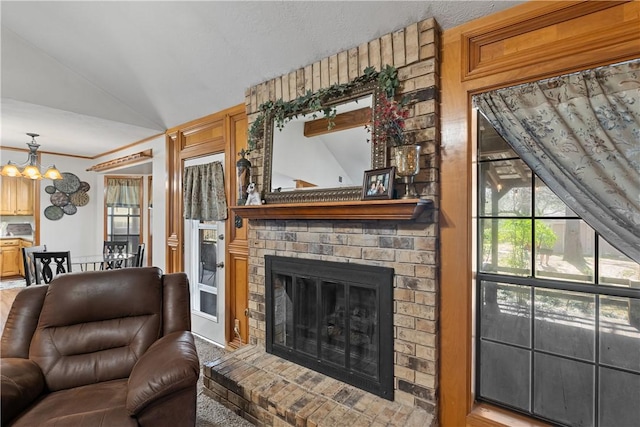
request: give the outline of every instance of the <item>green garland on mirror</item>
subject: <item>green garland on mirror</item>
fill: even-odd
[[[347,94],[359,85],[365,84],[377,80],[379,89],[383,91],[388,98],[393,98],[399,85],[397,68],[387,65],[378,72],[371,66],[364,69],[364,73],[350,82],[342,84],[334,84],[326,88],[322,88],[316,92],[308,91],[303,95],[291,101],[286,102],[281,99],[275,101],[267,101],[259,106],[260,113],[251,125],[248,132],[248,147],[250,151],[256,148],[257,142],[263,138],[265,120],[267,116],[273,118],[276,127],[281,130],[288,121],[305,112],[313,111],[312,117],[316,118],[318,112],[322,112],[329,123],[329,129],[334,125],[333,120],[337,114],[334,107],[324,105],[327,101]]]

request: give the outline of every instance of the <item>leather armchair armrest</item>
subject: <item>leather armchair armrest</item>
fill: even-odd
[[[12,419],[27,407],[42,393],[45,388],[45,383],[44,376],[39,366],[34,362],[28,359],[14,358],[0,358],[1,386],[0,385],[1,414],[1,425],[7,425],[8,421]]]
[[[137,416],[146,408],[159,400],[188,388],[195,388],[199,375],[200,367],[193,337],[190,331],[178,331],[165,336],[154,343],[145,353],[134,366],[129,378],[126,405],[127,410],[130,415]]]

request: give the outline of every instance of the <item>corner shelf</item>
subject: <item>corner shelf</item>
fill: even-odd
[[[426,199],[401,199],[395,200],[347,201],[280,204],[271,204],[247,206],[232,206],[230,210],[240,217],[248,219],[308,219],[331,220],[416,220],[425,210],[433,209],[433,201]]]

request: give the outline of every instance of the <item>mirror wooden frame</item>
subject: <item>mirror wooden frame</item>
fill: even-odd
[[[264,156],[262,184],[265,202],[269,204],[341,201],[347,201],[360,200],[362,195],[362,186],[316,189],[297,190],[282,192],[274,192],[270,191],[272,184],[273,135],[276,128],[273,115],[266,115],[264,129]],[[387,167],[387,146],[386,141],[377,141],[374,123],[377,116],[377,100],[380,90],[376,81],[371,81],[356,86],[344,95],[327,100],[321,107],[331,107],[348,102],[367,95],[372,94],[372,112],[371,139],[369,143],[371,147],[371,169]],[[310,110],[302,113],[307,114],[314,112]]]

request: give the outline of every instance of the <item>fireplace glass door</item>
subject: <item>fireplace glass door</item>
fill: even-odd
[[[268,314],[268,351],[347,382],[356,377],[357,386],[373,392],[370,386],[377,384],[374,388],[379,389],[378,385],[392,373],[392,352],[386,357],[380,357],[383,350],[392,350],[391,315],[380,317],[381,304],[386,305],[384,312],[391,313],[392,268],[385,276],[384,285],[380,285],[380,276],[360,274],[337,273],[335,268],[315,272],[306,265],[296,268],[292,271],[271,271],[267,300],[272,309]],[[382,328],[390,331],[383,334],[380,323],[383,319],[390,323]],[[352,267],[355,265],[346,263],[341,267]],[[384,347],[380,343],[383,338],[387,341]],[[388,288],[390,292],[382,292],[381,288]],[[311,260],[298,260],[307,264]],[[267,261],[267,267],[274,265]]]

